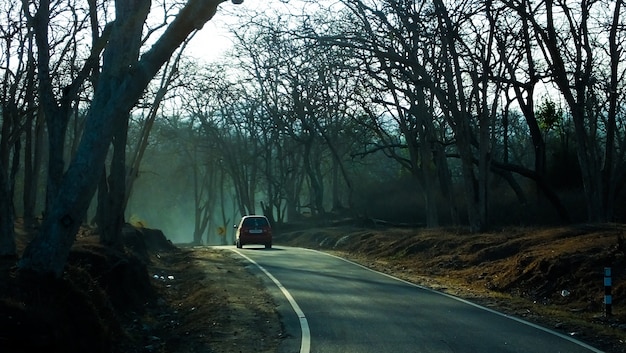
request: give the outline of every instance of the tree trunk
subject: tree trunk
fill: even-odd
[[[17,255],[16,251],[14,223],[15,213],[14,211],[13,196],[14,183],[10,174],[13,169],[9,164],[11,160],[11,151],[16,149],[15,143],[11,143],[13,136],[16,123],[14,104],[11,101],[3,103],[0,107],[0,113],[2,114],[0,130],[0,257],[13,257]],[[15,151],[16,156],[19,156],[19,151]]]
[[[212,164],[208,164],[203,161],[202,164],[198,158],[197,150],[195,147],[190,157],[193,164],[193,173],[194,213],[194,224],[193,243],[201,245],[203,241],[203,234],[207,233],[207,244],[210,244],[210,231],[207,232],[211,224],[213,212],[216,201],[214,193],[217,175],[217,171],[212,168]],[[200,171],[199,165],[204,166],[204,172]]]
[[[23,211],[24,225],[31,228],[35,222],[35,211],[39,179],[39,174],[41,166],[41,154],[43,139],[43,112],[36,105],[34,101],[29,100],[27,104],[27,113],[25,117],[26,121],[24,127],[25,137],[24,160],[24,175],[23,200]],[[26,97],[32,97],[36,94],[35,79],[36,79],[33,38],[30,34],[28,46],[28,56],[26,84]]]
[[[446,200],[451,222],[454,225],[460,225],[461,223],[458,207],[458,202],[453,191],[453,187],[452,176],[448,165],[447,158],[444,148],[440,143],[435,143],[435,161],[437,168],[439,185],[441,189],[441,192],[445,200]]]
[[[437,190],[439,190],[436,184],[437,180],[435,162],[434,164],[432,150],[430,147],[431,143],[427,137],[427,134],[423,126],[420,133],[421,148],[420,146],[420,154],[422,177],[422,186],[423,186],[426,203],[426,227],[433,228],[440,227],[437,197]]]
[[[319,215],[317,214],[323,215],[325,212],[323,204],[323,199],[324,193],[322,180],[318,179],[318,174],[315,170],[312,159],[313,138],[309,137],[305,143],[304,162],[304,166],[307,176],[309,177],[310,187],[311,208],[315,215]]]
[[[34,173],[34,169],[33,128],[33,117],[29,115],[26,119],[24,126],[24,170],[23,183],[24,183],[22,196],[23,202],[23,222],[26,227],[32,227],[35,219],[34,211],[36,196],[36,186],[35,182],[36,178]]]
[[[144,155],[149,143],[149,139],[152,128],[157,117],[159,109],[171,83],[174,79],[175,75],[178,71],[178,65],[181,57],[180,52],[169,71],[165,71],[161,80],[161,85],[158,90],[151,105],[148,115],[142,127],[141,133],[135,150],[131,153],[128,164],[129,164],[126,176],[126,193],[123,207],[125,209],[129,201],[134,183],[139,175],[139,169]]]
[[[616,144],[616,140],[618,101],[619,69],[620,61],[620,47],[617,42],[617,34],[620,24],[620,16],[621,6],[623,1],[616,1],[609,38],[609,52],[611,60],[610,64],[609,101],[609,107],[607,119],[606,138],[604,160],[604,164],[601,172],[602,176],[602,189],[603,209],[607,221],[613,221],[615,210],[615,199],[617,196],[618,179],[616,173],[615,157],[617,148]]]
[[[218,176],[219,178],[218,186],[219,188],[219,194],[221,214],[220,215],[221,219],[221,224],[224,228],[225,233],[223,237],[222,236],[223,245],[230,244],[234,244],[234,234],[232,225],[231,220],[227,215],[233,213],[227,211],[226,202],[225,184],[225,180],[226,172],[220,168]],[[238,221],[236,218],[233,222]],[[209,240],[207,236],[207,243]]]
[[[8,182],[6,172],[1,162],[0,165],[0,257],[17,257],[14,226],[14,214],[11,193]]]
[[[126,172],[126,163],[125,152],[127,137],[128,117],[124,117],[119,120],[124,120],[116,128],[113,138],[113,154],[110,169],[110,176],[103,175],[108,186],[105,191],[99,194],[98,202],[106,205],[100,219],[99,226],[101,243],[109,246],[118,247],[122,246],[121,232],[125,222],[126,190],[126,184],[125,180]]]
[[[97,189],[97,205],[95,219],[92,221],[99,226],[101,232],[107,222],[107,216],[110,212],[108,209],[109,203],[105,201],[107,201],[109,192],[108,188],[107,173],[106,166],[102,165],[102,170]]]
[[[435,0],[434,4],[442,32],[442,51],[448,55],[450,59],[444,62],[443,69],[444,80],[448,86],[444,94],[439,94],[442,104],[446,106],[453,121],[452,126],[457,142],[457,146],[461,161],[461,167],[469,226],[471,232],[479,232],[484,230],[487,226],[481,218],[481,207],[478,198],[471,141],[471,130],[469,121],[472,117],[468,112],[463,86],[464,81],[462,77],[459,55],[455,47],[455,27],[450,19],[446,8],[442,0]]]
[[[434,131],[433,117],[428,107],[426,100],[426,95],[423,87],[415,87],[415,105],[410,109],[416,120],[415,124],[419,135],[419,144],[414,147],[420,149],[414,153],[419,153],[419,160],[421,161],[419,168],[422,174],[422,185],[424,190],[426,203],[426,225],[430,228],[440,227],[438,200],[439,191],[443,190],[438,186],[437,167],[439,161],[436,160],[435,145],[437,140]]]

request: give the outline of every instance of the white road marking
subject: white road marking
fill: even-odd
[[[300,353],[310,353],[310,341],[311,341],[309,325],[304,313],[288,290],[268,271],[263,267],[253,260],[239,251],[235,249],[230,249],[245,259],[256,266],[262,271],[264,272],[266,276],[272,280],[281,291],[288,301],[292,307],[297,316],[298,316],[302,334],[300,350]]]
[[[317,253],[333,257],[362,268],[368,271],[382,275],[389,278],[426,291],[433,292],[469,305],[532,327],[554,335],[583,347],[595,353],[603,353],[605,352],[567,335],[510,315],[503,313],[494,310],[461,298],[417,284],[402,279],[370,268],[342,257],[317,250],[305,248],[298,248],[298,249]],[[231,250],[235,252],[260,269],[273,281],[286,297],[299,319],[302,333],[302,337],[300,353],[310,353],[310,332],[307,320],[303,312],[286,288],[268,271],[253,260],[235,249],[228,247]]]
[[[342,257],[321,251],[312,249],[304,249],[309,251],[329,256],[346,262],[362,268],[364,269],[404,283],[408,285],[439,294],[489,312],[501,316],[537,329],[559,337],[589,350],[595,353],[604,353],[604,352],[592,346],[567,335],[530,322],[511,315],[506,314],[483,306],[453,295],[407,281],[389,274],[378,271]]]

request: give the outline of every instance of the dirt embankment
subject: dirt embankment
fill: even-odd
[[[14,258],[0,261],[0,353],[23,352],[76,353],[93,352],[111,353],[220,352],[226,353],[255,352],[269,353],[275,351],[282,334],[280,322],[271,299],[262,286],[259,279],[247,272],[241,262],[223,251],[174,247],[159,230],[126,227],[124,233],[124,248],[115,250],[99,244],[98,236],[88,229],[84,229],[78,236],[62,278],[58,279],[32,277],[16,271]],[[19,230],[18,243],[22,249],[33,234]]]
[[[588,342],[608,352],[626,352],[626,267],[624,239],[626,235],[626,226],[614,224],[580,225],[552,228],[510,228],[486,234],[471,234],[462,229],[432,229],[398,228],[378,226],[360,227],[341,226],[283,231],[277,235],[276,242],[280,244],[308,247],[337,253],[369,267],[428,287],[446,292],[540,324]],[[612,317],[604,317],[604,267],[612,267],[613,285],[612,292],[613,296]]]

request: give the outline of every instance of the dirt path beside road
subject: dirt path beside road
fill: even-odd
[[[173,313],[155,312],[151,313],[161,327],[155,329],[152,335],[163,343],[157,352],[198,352],[245,353],[254,352],[265,353],[276,352],[283,333],[280,322],[274,303],[259,279],[246,270],[244,261],[234,253],[227,250],[218,250],[205,247],[182,248],[172,253],[161,254],[159,261],[150,267],[164,307],[176,309]],[[163,320],[163,315],[167,315],[167,320]]]

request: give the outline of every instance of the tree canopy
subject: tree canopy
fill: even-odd
[[[525,0],[460,1],[450,0],[410,1],[403,0],[279,1],[231,8],[238,21],[229,24],[233,46],[220,60],[209,62],[184,55],[192,37],[214,16],[222,1],[24,0],[20,3],[4,3],[0,28],[0,71],[3,77],[0,112],[0,256],[17,256],[13,226],[16,218],[41,227],[19,260],[19,268],[59,275],[78,228],[92,222],[99,228],[103,244],[118,246],[121,226],[135,214],[162,228],[167,220],[177,225],[169,232],[180,241],[230,243],[228,227],[242,214],[263,213],[278,225],[308,217],[382,218],[393,222],[432,227],[458,224],[478,233],[496,225],[515,224],[624,221],[625,148],[626,36],[622,0],[590,0],[574,3]]]

